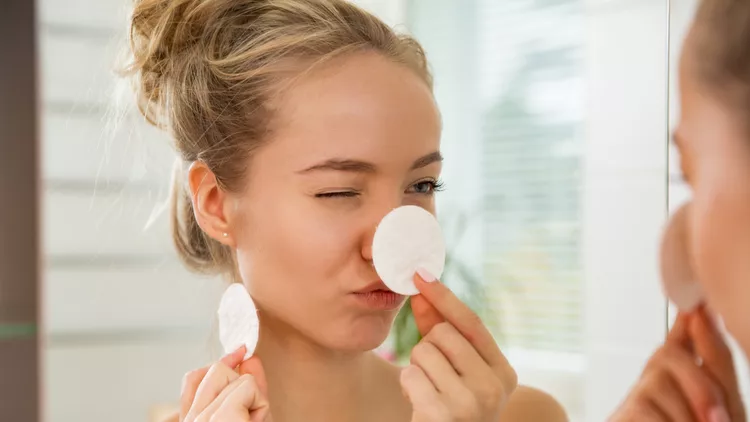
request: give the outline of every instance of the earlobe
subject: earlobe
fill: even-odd
[[[215,175],[203,161],[197,161],[191,164],[188,174],[188,183],[196,221],[203,231],[210,237],[219,242],[228,246],[233,246],[233,240],[231,234],[230,226],[224,211],[224,203],[227,199],[227,194],[219,185]]]

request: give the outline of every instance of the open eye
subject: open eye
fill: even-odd
[[[441,181],[430,179],[426,180],[420,181],[412,185],[407,191],[407,193],[413,193],[425,195],[431,195],[444,189],[444,185]]]

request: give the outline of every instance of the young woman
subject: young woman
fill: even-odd
[[[681,257],[683,272],[699,282],[709,308],[724,321],[727,329],[737,339],[746,356],[750,351],[750,200],[750,4],[747,0],[702,0],[694,23],[685,42],[680,65],[681,120],[674,134],[674,141],[680,153],[683,174],[693,191],[693,200],[674,215],[667,236],[677,236],[674,241],[684,243],[685,254]],[[704,307],[697,311],[679,316],[666,342],[647,366],[640,380],[613,419],[617,421],[679,421],[744,422],[746,417],[730,352]]]
[[[565,414],[552,398],[536,390],[516,386],[516,375],[480,320],[445,287],[427,273],[414,276],[421,293],[412,300],[417,322],[425,337],[413,352],[410,366],[400,369],[378,358],[370,351],[383,342],[405,298],[387,290],[372,267],[371,242],[377,223],[392,208],[411,203],[435,213],[434,193],[439,190],[441,121],[432,93],[432,82],[423,50],[414,39],[396,34],[376,18],[345,0],[138,0],[131,20],[132,61],[125,71],[135,83],[139,107],[148,120],[169,132],[182,159],[181,171],[175,178],[174,237],[179,253],[189,267],[198,271],[224,274],[246,286],[257,304],[262,330],[255,357],[243,363],[241,349],[209,367],[189,373],[185,378],[179,420],[194,421],[487,421],[565,421]]]

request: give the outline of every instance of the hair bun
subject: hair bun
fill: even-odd
[[[166,127],[167,121],[164,111],[168,96],[166,92],[169,88],[173,69],[184,64],[190,54],[191,47],[200,39],[191,28],[196,28],[197,22],[190,18],[198,17],[194,12],[198,6],[204,7],[216,1],[184,0],[135,0],[129,30],[129,60],[123,71],[130,78],[135,88],[137,105],[148,121],[159,127]]]

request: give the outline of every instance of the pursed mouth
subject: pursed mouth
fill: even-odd
[[[359,294],[364,294],[376,292],[395,293],[385,285],[382,281],[378,280],[378,281],[374,282],[363,288],[354,292],[354,293]]]
[[[404,303],[406,297],[386,289],[375,289],[375,290],[355,292],[352,296],[356,301],[367,308],[377,310],[385,310],[389,311],[397,309]]]

